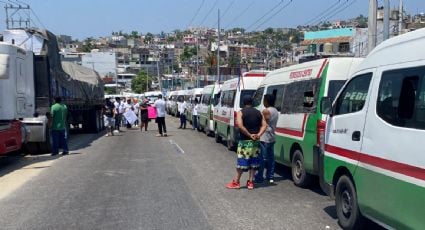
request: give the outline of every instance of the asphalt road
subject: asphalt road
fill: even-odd
[[[234,176],[235,153],[227,151],[224,145],[216,144],[213,139],[190,129],[182,130],[175,129],[178,125],[176,118],[166,118],[170,137],[155,137],[156,123],[150,122],[150,129],[147,133],[136,130],[127,130],[118,136],[106,137],[99,135],[77,135],[71,141],[71,155],[60,157],[41,156],[29,157],[14,156],[0,159],[0,190],[5,190],[0,195],[0,229],[339,229],[335,215],[334,203],[322,193],[317,185],[310,189],[302,189],[294,186],[289,177],[289,170],[284,167],[278,167],[275,185],[265,185],[252,190],[227,190],[224,185]],[[242,181],[246,181],[247,175],[243,175]]]

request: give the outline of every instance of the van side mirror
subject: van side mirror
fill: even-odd
[[[332,117],[333,113],[332,115],[333,110],[332,107],[332,102],[330,98],[328,97],[323,97],[321,101],[320,111],[322,114],[331,115]]]

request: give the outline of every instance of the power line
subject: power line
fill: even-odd
[[[224,27],[226,29],[233,23],[237,21],[242,15],[244,15],[255,2],[255,0],[254,0],[242,11],[241,12],[241,13],[236,16],[231,22]]]
[[[311,19],[307,21],[304,25],[308,25],[313,22],[317,20],[319,18],[324,16],[322,15],[324,15],[330,11],[335,7],[339,5],[341,2],[341,0],[338,0],[337,3],[338,4],[333,4],[329,7]]]
[[[31,7],[30,9],[31,11],[35,17],[42,27],[43,29],[47,28],[45,26],[41,21],[37,15],[34,11],[34,9],[33,11]]]
[[[224,12],[220,17],[220,19],[223,19],[229,10],[232,5],[234,4],[235,0],[231,1],[227,8],[226,8]],[[216,22],[213,26],[214,29],[218,24],[218,22]]]
[[[246,30],[248,30],[258,23],[259,22],[265,17],[275,10],[278,7],[285,1],[283,0],[281,0],[279,3],[274,6],[258,19],[250,25],[248,26]]]
[[[322,21],[326,21],[330,19],[336,15],[342,12],[354,4],[357,0],[353,0],[352,2],[344,7],[344,5],[340,5],[343,7],[339,7],[334,14],[331,15],[323,19],[325,20]],[[317,25],[321,23],[321,21],[319,21]],[[349,1],[347,0],[347,4]]]
[[[206,14],[202,20],[199,25],[202,25],[214,9],[216,5],[218,2],[218,0],[216,0],[212,6],[209,10],[207,14]]]
[[[290,0],[290,1],[279,9],[279,10],[269,17],[254,29],[255,30],[256,30],[272,19],[274,17],[286,8],[292,3],[292,0]]]
[[[336,8],[332,10],[333,11],[328,13],[331,13],[335,12],[339,13],[341,9],[345,7],[349,2],[351,0],[347,0],[343,2],[342,3],[342,4],[337,6]],[[326,14],[322,16],[321,17],[314,21],[315,22],[311,24],[313,25],[318,25],[323,22],[327,20],[324,20],[327,18],[329,14]]]
[[[205,0],[202,0],[201,4],[200,5],[196,11],[194,15],[191,19],[188,25],[188,27],[191,26],[194,20],[198,15],[205,2]]]

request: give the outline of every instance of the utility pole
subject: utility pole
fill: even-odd
[[[402,34],[403,20],[403,0],[399,0],[399,15],[398,30],[398,35],[401,35]]]
[[[11,4],[7,4],[5,5],[6,15],[6,25],[7,29],[15,29],[30,28],[30,20],[31,22],[30,13],[30,7],[28,4],[22,5],[21,4],[15,5]],[[15,20],[14,17],[19,11],[24,11],[24,15],[28,15],[27,16],[26,20],[21,18],[21,14],[19,14],[19,20]],[[18,23],[19,26],[15,26],[15,23]],[[23,23],[26,26],[22,26]],[[8,12],[12,11],[12,13]]]
[[[160,59],[160,52],[158,49],[157,62],[157,78],[159,82],[159,88],[162,93],[162,81],[160,75],[159,63]]]
[[[218,33],[217,50],[217,74],[218,80],[216,81],[220,82],[220,9],[218,9]]]
[[[146,92],[150,91],[149,90],[149,78],[148,67],[146,67]]]
[[[369,8],[368,27],[368,52],[371,52],[376,45],[377,31],[377,0],[369,0]]]
[[[384,9],[383,28],[383,41],[388,40],[390,36],[389,32],[390,30],[390,4],[389,0],[384,0]]]
[[[199,30],[196,37],[196,75],[195,73],[196,81],[196,87],[194,88],[199,88],[199,75],[198,77],[199,73],[199,54],[198,56],[199,48]]]

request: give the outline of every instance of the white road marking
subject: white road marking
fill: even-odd
[[[183,149],[174,141],[170,139],[169,141],[171,145],[174,145],[180,153],[184,154],[185,153]]]

